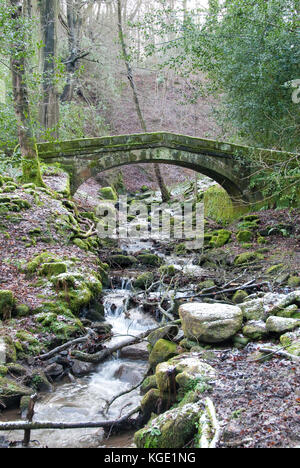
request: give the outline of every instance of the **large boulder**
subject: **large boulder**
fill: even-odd
[[[197,424],[201,415],[201,405],[194,403],[170,410],[151,420],[146,427],[135,433],[134,440],[137,448],[182,448],[191,440],[197,432]]]
[[[190,303],[189,303],[182,305],[179,309],[179,314],[182,321],[182,326],[185,336],[189,339],[209,343],[217,343],[225,341],[235,335],[240,329],[242,325],[243,317],[242,310],[238,307],[225,304]]]

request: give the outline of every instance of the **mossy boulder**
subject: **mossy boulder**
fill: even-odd
[[[58,257],[50,252],[44,252],[36,256],[29,262],[24,266],[24,271],[30,273],[30,274],[37,273],[42,264],[46,263],[55,262],[59,261]]]
[[[160,414],[170,408],[170,404],[174,403],[175,399],[171,397],[167,394],[161,394],[158,389],[152,388],[145,394],[141,401],[141,410],[145,419],[149,421],[151,414]]]
[[[149,390],[157,388],[156,377],[155,375],[151,375],[145,379],[140,388],[140,392],[142,395],[146,394]]]
[[[0,290],[0,320],[6,320],[11,318],[12,313],[15,303],[14,295],[13,295],[12,291],[8,290]]]
[[[249,230],[240,230],[237,234],[237,236],[236,236],[239,243],[247,243],[252,241],[254,236],[253,237],[253,232],[252,232]]]
[[[266,319],[266,315],[264,305],[264,303],[262,299],[252,299],[254,300],[244,302],[239,304],[240,309],[242,310],[243,316],[246,320],[250,321],[251,320],[262,320]]]
[[[105,200],[117,201],[118,197],[118,196],[114,188],[110,187],[104,187],[99,190],[99,198]]]
[[[209,246],[212,248],[218,248],[222,247],[229,242],[230,238],[231,238],[232,234],[230,231],[223,229],[222,230],[216,231],[209,242]]]
[[[135,257],[127,255],[111,255],[107,260],[108,264],[112,267],[116,268],[117,267],[126,268],[131,267],[137,263],[137,259]]]
[[[153,273],[149,272],[145,273],[144,273],[138,276],[134,282],[133,285],[135,288],[144,290],[151,286],[151,285],[154,281],[154,277]]]
[[[235,258],[234,263],[234,264],[238,266],[256,262],[264,259],[264,256],[254,251],[250,252],[246,252],[239,255]]]
[[[161,265],[163,261],[162,260],[159,256],[152,254],[142,254],[137,257],[138,262],[148,266],[157,266]]]
[[[172,357],[178,354],[177,349],[177,345],[174,343],[170,341],[163,339],[159,339],[155,344],[150,354],[149,359],[149,363],[152,368],[155,369],[156,365],[162,362],[167,361]]]
[[[134,440],[137,448],[165,448],[169,449],[176,448],[182,448],[191,440],[197,432],[197,424],[201,415],[201,406],[195,403],[193,404],[189,404],[168,411],[150,421],[146,427],[135,433]]]
[[[44,263],[41,268],[40,270],[40,274],[44,276],[48,276],[49,277],[61,274],[62,273],[66,273],[67,271],[67,267],[66,263],[60,262],[54,262],[52,263]]]
[[[24,396],[30,396],[33,392],[33,390],[19,383],[12,379],[5,377],[0,377],[0,401],[4,404],[6,408],[18,407],[20,403],[21,398]]]

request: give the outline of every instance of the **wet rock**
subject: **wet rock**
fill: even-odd
[[[45,374],[46,376],[51,378],[55,378],[62,375],[64,371],[64,367],[60,364],[56,363],[55,363],[48,365],[45,369]]]
[[[72,369],[72,373],[77,377],[81,377],[90,374],[93,370],[94,368],[94,364],[80,361],[78,360],[73,360]]]
[[[182,448],[191,440],[192,440],[197,431],[196,423],[198,422],[201,415],[201,406],[195,403],[170,410],[151,420],[146,427],[135,433],[134,440],[137,448]]]
[[[224,341],[236,334],[240,329],[242,325],[243,315],[240,307],[223,304],[189,303],[181,306],[179,310],[179,314],[182,321],[182,328],[186,337],[192,340],[201,341],[208,343],[216,343]]]
[[[287,318],[274,316],[272,316],[267,319],[266,323],[266,327],[269,332],[280,333],[284,333],[288,331],[291,331],[300,326],[300,320],[296,319]]]
[[[132,385],[132,386],[136,385],[142,380],[143,376],[140,369],[137,367],[135,363],[125,363],[120,365],[119,369],[114,373],[114,377],[119,379]]]
[[[243,334],[247,337],[253,340],[259,340],[263,338],[264,336],[268,335],[269,332],[264,321],[260,320],[260,321],[248,321],[243,329]]]
[[[138,360],[148,360],[149,356],[149,352],[147,346],[148,345],[144,342],[136,344],[129,346],[128,346],[120,350],[120,357],[129,359]]]
[[[158,340],[163,339],[171,340],[178,334],[179,328],[175,325],[169,325],[158,329],[154,331],[148,336],[147,340],[150,344],[153,347],[156,343]]]

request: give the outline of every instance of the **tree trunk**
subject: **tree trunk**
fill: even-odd
[[[136,110],[142,130],[147,133],[147,127],[142,113],[136,88],[129,56],[127,52],[127,49],[124,36],[122,22],[122,11],[121,0],[117,0],[118,14],[118,21],[119,39],[121,44],[122,52],[123,57],[127,72],[127,76],[133,93],[133,97],[135,105]],[[160,189],[163,202],[168,202],[170,199],[170,194],[165,184],[161,173],[159,164],[155,163],[154,166],[156,176],[158,184]]]
[[[42,100],[40,104],[40,122],[43,129],[51,131],[51,136],[58,139],[59,108],[58,95],[55,84],[55,61],[57,54],[57,33],[58,11],[58,0],[44,0],[40,5],[41,35],[41,39],[44,45],[41,52],[41,58],[43,71]]]
[[[60,99],[63,102],[67,102],[72,100],[74,91],[74,76],[79,67],[80,53],[80,38],[81,34],[82,20],[80,10],[79,0],[68,0],[67,5],[67,18],[68,38],[69,56],[66,62],[67,81]]]
[[[17,0],[9,0],[14,10],[12,17],[16,34],[16,37],[20,37],[20,40],[15,39],[11,45],[11,57],[10,61],[12,77],[12,85],[15,111],[18,124],[18,136],[22,158],[23,178],[24,182],[32,182],[39,186],[44,186],[41,175],[39,161],[36,148],[36,143],[31,122],[30,111],[26,78],[26,44],[23,37],[25,33],[23,29],[22,18],[24,12],[23,8],[26,8],[26,1],[23,5]]]

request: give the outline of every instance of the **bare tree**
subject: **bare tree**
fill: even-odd
[[[122,13],[122,9],[121,0],[117,0],[118,14],[118,24],[119,38],[122,50],[122,54],[127,71],[127,75],[133,94],[134,103],[141,127],[144,132],[147,132],[147,128],[142,112],[136,88],[129,56],[127,52],[127,49],[123,31]],[[154,164],[155,173],[160,189],[163,202],[168,202],[170,199],[170,194],[164,182],[160,169],[159,164]]]
[[[59,108],[58,95],[55,83],[55,74],[57,50],[57,34],[58,12],[58,0],[44,0],[43,2],[39,2],[40,10],[41,38],[44,46],[41,50],[41,57],[43,73],[42,95],[42,99],[40,103],[40,122],[43,128],[52,130],[52,137],[58,137]]]
[[[12,83],[15,111],[18,124],[18,136],[22,157],[23,180],[26,182],[33,182],[39,186],[44,186],[41,175],[39,161],[36,149],[36,144],[32,125],[31,118],[26,77],[26,37],[28,33],[23,23],[23,17],[27,16],[29,3],[27,1],[9,0],[13,10],[12,15],[13,25],[10,62],[12,77]]]

